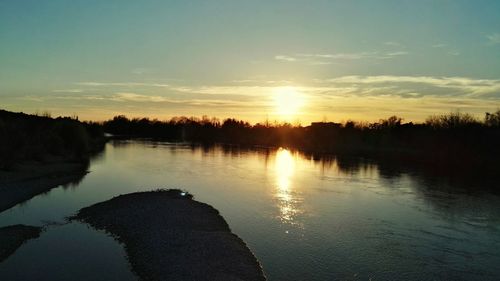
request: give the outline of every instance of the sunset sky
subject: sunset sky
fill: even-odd
[[[453,0],[431,1],[293,1],[259,1],[219,0],[215,1],[49,0],[0,0],[0,108],[30,113],[48,111],[54,115],[76,115],[85,120],[104,120],[118,114],[166,119],[176,115],[195,116],[235,117],[258,123],[267,119],[306,123],[317,120],[340,121],[350,119],[370,121],[396,114],[408,121],[423,121],[428,115],[458,110],[482,117],[485,112],[500,109],[500,1],[467,1]]]

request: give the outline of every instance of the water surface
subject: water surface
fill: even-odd
[[[234,232],[243,239],[261,262],[269,280],[498,280],[500,273],[500,197],[487,191],[469,192],[474,189],[498,188],[494,183],[467,183],[426,176],[415,171],[402,171],[356,158],[338,159],[327,157],[318,159],[285,149],[242,149],[222,147],[202,147],[147,141],[116,141],[107,144],[104,154],[92,161],[89,174],[76,185],[58,188],[0,214],[0,226],[21,223],[41,226],[49,222],[64,222],[64,218],[82,208],[124,193],[161,188],[182,188],[194,194],[196,200],[208,203],[220,211]],[[52,280],[56,277],[71,276],[71,280],[111,280],[136,280],[127,265],[123,248],[107,235],[77,223],[62,226],[50,226],[39,239],[30,241],[0,266],[0,279],[23,280],[28,276],[41,276],[38,280]]]

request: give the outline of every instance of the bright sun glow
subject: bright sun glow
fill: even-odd
[[[290,117],[298,114],[299,111],[304,104],[304,98],[302,94],[294,87],[279,87],[274,92],[274,99],[277,113],[283,117]]]

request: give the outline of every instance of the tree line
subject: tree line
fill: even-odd
[[[429,165],[439,170],[445,170],[462,168],[468,171],[479,170],[483,173],[495,173],[500,171],[497,162],[500,156],[500,110],[492,113],[486,113],[482,120],[466,113],[456,112],[431,116],[421,123],[405,122],[402,118],[394,116],[371,123],[351,121],[341,123],[329,122],[314,122],[308,126],[292,125],[288,123],[258,123],[253,125],[247,122],[231,118],[222,121],[216,118],[176,117],[166,121],[144,118],[128,118],[122,114],[102,123],[104,131],[116,135],[165,139],[164,140],[193,142],[205,144],[218,143],[252,146],[283,146],[313,153],[330,153],[340,155],[355,155],[397,160],[412,161],[419,165]]]
[[[80,122],[77,117],[63,117],[53,118],[47,113],[31,115],[0,110],[0,169],[5,170],[12,169],[18,164],[29,161],[45,162],[50,161],[88,161],[90,155],[102,149],[104,144],[104,135],[102,124],[91,122]]]
[[[70,159],[88,159],[88,155],[104,146],[104,132],[117,136],[151,138],[179,142],[188,142],[202,144],[230,144],[242,146],[288,147],[312,154],[331,154],[347,156],[360,156],[392,161],[397,164],[402,161],[441,171],[500,174],[500,166],[498,162],[500,155],[500,109],[492,113],[486,113],[483,119],[479,119],[469,114],[457,112],[431,116],[421,123],[405,122],[402,118],[394,116],[374,122],[361,122],[349,121],[341,123],[331,122],[314,122],[307,126],[268,122],[253,124],[232,118],[221,120],[215,118],[175,117],[165,121],[146,118],[131,118],[121,115],[100,123],[79,121],[77,117],[65,117],[51,118],[48,114],[38,115],[31,115],[0,110],[0,169],[5,169],[17,163],[28,160],[42,160],[56,157]]]

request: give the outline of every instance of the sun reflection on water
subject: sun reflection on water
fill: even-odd
[[[286,149],[281,148],[276,152],[275,163],[276,187],[276,197],[278,201],[278,206],[280,211],[279,218],[284,223],[295,225],[299,224],[296,217],[300,212],[299,205],[301,200],[297,197],[298,192],[293,180],[296,172],[296,156]]]

